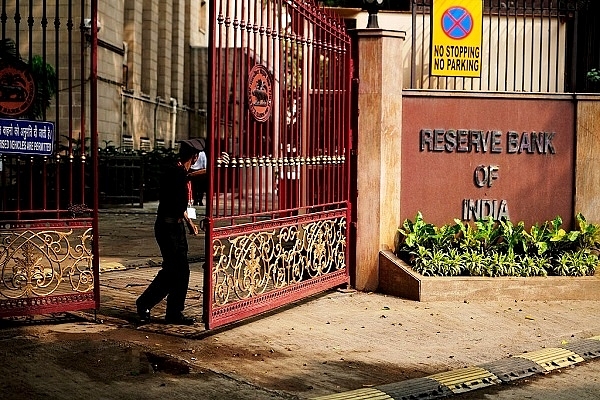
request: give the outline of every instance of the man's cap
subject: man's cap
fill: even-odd
[[[204,151],[205,146],[204,142],[197,138],[191,138],[193,139],[182,140],[179,142],[181,147],[182,146],[186,146],[198,152]]]

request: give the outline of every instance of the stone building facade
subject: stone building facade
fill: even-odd
[[[170,148],[179,140],[189,137],[204,136],[206,131],[206,47],[208,40],[208,2],[200,0],[127,0],[122,2],[100,2],[98,20],[98,129],[100,146],[111,145],[123,150],[134,149]]]

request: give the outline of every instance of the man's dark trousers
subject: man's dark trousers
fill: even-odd
[[[166,316],[178,316],[183,310],[189,282],[190,272],[189,264],[187,259],[188,249],[185,227],[183,222],[173,221],[166,222],[159,218],[155,224],[155,236],[163,258],[162,268],[152,282],[144,292],[137,300],[138,308],[145,308],[150,309],[160,302],[167,295],[167,301]]]

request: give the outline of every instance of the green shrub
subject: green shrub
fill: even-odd
[[[421,212],[417,212],[414,222],[407,219],[399,229],[400,239],[395,253],[410,264],[416,272],[426,276],[454,276],[459,275],[482,276],[521,276],[525,277],[554,275],[569,276],[593,275],[598,264],[598,243],[600,243],[600,225],[588,223],[581,213],[576,214],[577,230],[567,231],[562,228],[562,220],[559,216],[540,225],[534,225],[527,231],[523,222],[515,224],[507,220],[495,221],[490,218],[483,219],[471,224],[456,220],[454,224],[437,227],[425,221]]]

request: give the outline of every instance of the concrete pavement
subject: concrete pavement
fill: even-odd
[[[160,341],[162,349],[172,357],[191,366],[192,370],[210,371],[271,393],[293,398],[395,398],[438,398],[531,375],[567,368],[600,355],[600,334],[599,301],[527,301],[517,298],[511,300],[490,302],[415,302],[375,293],[365,293],[348,290],[333,290],[260,317],[212,332],[206,332],[201,324],[190,327],[177,327],[163,324],[164,303],[152,310],[157,322],[141,326],[136,323],[134,300],[158,271],[159,253],[151,233],[154,213],[152,204],[142,209],[114,209],[100,213],[101,283],[102,304],[97,318],[120,331],[132,331],[131,341],[141,345]],[[186,303],[186,315],[201,315],[202,277],[200,241],[191,243],[192,277]],[[239,398],[253,398],[245,392]]]

